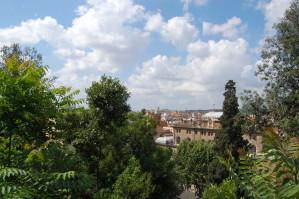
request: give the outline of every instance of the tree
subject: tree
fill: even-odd
[[[0,133],[9,139],[9,143],[8,160],[7,165],[11,165],[11,151],[13,138],[20,136],[22,138],[22,142],[33,143],[37,146],[46,140],[46,131],[50,129],[53,124],[50,120],[55,117],[56,112],[55,99],[55,94],[51,90],[51,84],[47,78],[45,77],[47,68],[46,66],[41,65],[41,57],[33,50],[28,49],[23,51],[21,49],[17,44],[10,47],[4,47],[1,49],[0,86]]]
[[[10,47],[3,47],[0,64],[0,179],[0,198],[87,198],[144,198],[171,199],[177,196],[180,191],[174,168],[174,163],[171,150],[157,147],[154,142],[154,123],[152,119],[141,113],[129,113],[130,108],[127,102],[129,95],[126,87],[122,85],[118,79],[103,76],[99,82],[94,82],[87,92],[88,108],[78,107],[82,100],[77,100],[76,96],[79,92],[66,87],[54,87],[52,82],[56,79],[48,79],[46,75],[47,67],[42,64],[41,56],[34,50],[27,49],[23,50],[17,44]],[[12,165],[10,159],[14,160]],[[9,167],[4,167],[5,163]]]
[[[213,185],[211,185],[204,190],[202,199],[237,199],[237,193],[236,195],[237,190],[237,186],[236,186],[234,181],[230,180],[224,180],[219,186]]]
[[[62,139],[66,142],[70,144],[74,141],[77,133],[82,129],[86,127],[87,120],[90,119],[86,116],[89,112],[83,107],[77,106],[81,104],[85,101],[82,99],[77,99],[76,97],[80,92],[80,90],[71,91],[73,89],[63,86],[58,87],[51,90],[55,93],[56,98],[56,102],[57,112],[55,119],[55,125],[56,133],[53,133],[52,138],[58,139]]]
[[[130,158],[122,157],[123,153],[121,152],[124,145],[123,141],[123,137],[121,129],[126,123],[127,116],[130,108],[127,102],[129,94],[125,86],[122,85],[119,80],[111,77],[102,76],[99,82],[93,82],[90,88],[86,89],[87,95],[87,100],[90,108],[88,112],[85,116],[88,117],[88,121],[84,124],[87,125],[77,134],[75,142],[76,147],[88,164],[89,172],[95,175],[97,184],[96,191],[105,188],[111,188],[117,177],[123,170],[125,166],[125,162]]]
[[[87,96],[87,100],[92,112],[96,118],[98,125],[103,129],[112,127],[111,125],[121,126],[126,119],[127,115],[130,110],[130,106],[126,103],[130,95],[126,87],[121,84],[119,80],[111,77],[102,76],[99,82],[93,82],[91,87],[86,90]]]
[[[53,85],[53,79],[46,78],[47,66],[43,65],[41,55],[34,49],[28,48],[22,49],[17,45],[1,48],[0,73],[0,154],[1,158],[0,167],[0,174],[1,178],[0,183],[0,198],[58,198],[75,197],[79,198],[83,197],[86,190],[93,186],[93,178],[85,173],[85,167],[75,149],[70,143],[66,143],[66,132],[75,129],[66,125],[60,125],[62,120],[66,121],[64,114],[68,114],[70,110],[74,110],[79,101],[74,99],[78,91],[72,92],[70,88],[63,87],[55,88]],[[2,162],[2,161],[7,158],[7,163]]]
[[[299,162],[298,157],[299,145],[299,141],[297,137],[283,139],[272,129],[268,129],[263,135],[264,153],[253,157],[247,156],[242,157],[238,166],[238,169],[235,168],[236,162],[232,161],[227,161],[226,165],[230,172],[229,178],[233,180],[237,186],[247,198],[262,199],[278,198],[281,199],[291,199],[299,197]]]
[[[79,173],[74,171],[61,172],[49,173],[41,173],[32,171],[28,171],[16,168],[0,168],[0,189],[1,187],[0,197],[5,199],[14,198],[30,199],[35,198],[47,199],[50,198],[85,198],[83,193],[90,188],[93,184],[93,179],[89,176],[83,173]]]
[[[299,136],[299,59],[299,46],[295,44],[299,42],[299,0],[294,0],[289,9],[285,13],[284,17],[274,27],[276,31],[276,34],[266,40],[265,45],[262,51],[262,60],[258,67],[257,73],[267,84],[265,89],[266,99],[271,114],[270,115],[269,119],[274,121],[273,125],[274,125],[284,132],[286,132],[291,135]]]
[[[152,157],[151,172],[153,176],[153,183],[155,186],[155,190],[153,194],[152,193],[152,198],[159,199],[170,199],[177,198],[177,197],[182,191],[183,190],[180,183],[178,174],[176,170],[175,169],[175,162],[172,158],[172,150],[170,149],[166,149],[157,147],[155,151],[153,152]]]
[[[0,51],[1,53],[1,60],[0,62],[1,68],[5,66],[5,60],[10,59],[8,58],[16,57],[19,61],[20,62],[24,62],[29,61],[33,62],[36,66],[41,67],[45,67],[45,65],[43,65],[42,56],[35,48],[26,47],[23,49],[21,48],[19,44],[13,44],[10,46],[3,46]]]
[[[89,166],[89,171],[96,176],[98,175],[98,187],[94,190],[96,193],[94,197],[99,198],[112,198],[113,186],[118,178],[128,166],[129,160],[133,157],[137,159],[141,166],[141,170],[151,174],[152,183],[155,187],[154,191],[151,194],[151,198],[162,199],[171,199],[177,196],[180,192],[179,184],[177,178],[174,167],[174,163],[171,150],[159,148],[155,145],[153,137],[154,133],[154,124],[152,119],[140,113],[129,113],[128,118],[122,125],[105,131],[101,130],[97,125],[97,121],[91,119],[87,127],[77,136],[76,145],[85,160]]]
[[[223,164],[218,159],[225,159],[229,158],[230,153],[235,158],[238,163],[239,159],[239,153],[241,149],[247,148],[247,142],[243,139],[241,131],[241,121],[239,117],[238,100],[236,94],[235,81],[230,80],[226,83],[225,88],[224,96],[225,98],[223,104],[223,114],[220,119],[220,122],[222,127],[220,131],[216,135],[214,141],[214,145],[213,150],[214,148],[215,154],[220,158],[215,158],[212,162],[210,166],[211,172],[212,173],[211,177],[211,181],[218,184],[222,182],[229,174],[227,170]]]
[[[205,187],[209,184],[210,170],[209,168],[210,164],[215,157],[214,155],[212,143],[201,141],[183,141],[179,146],[175,155],[176,167],[182,182],[185,188],[190,188],[193,184],[196,189],[196,195],[200,197]]]
[[[141,166],[143,170],[152,174],[152,182],[155,186],[155,189],[151,195],[151,198],[160,199],[172,199],[181,193],[182,189],[179,180],[178,174],[175,168],[176,163],[173,158],[173,154],[171,149],[161,148],[155,144],[153,137],[155,128],[155,122],[152,118],[145,115],[141,112],[142,113],[130,113],[128,119],[127,125],[123,129],[125,143],[123,143],[124,146],[122,151],[128,151],[121,156],[125,157],[127,152],[137,158],[140,162]]]
[[[142,172],[140,164],[138,160],[134,157],[132,157],[129,161],[127,168],[119,175],[114,185],[113,190],[113,198],[120,199],[145,199],[150,198],[151,193],[154,191],[154,186],[152,183],[152,179],[151,174],[146,172],[144,173]]]
[[[271,125],[269,119],[269,112],[268,107],[264,98],[264,96],[262,96],[255,91],[245,90],[242,96],[241,97],[243,104],[241,112],[243,119],[242,126],[242,130],[244,133],[257,134],[262,134],[265,130],[266,128],[271,127]]]
[[[216,134],[215,139],[214,149],[217,155],[221,157],[227,157],[228,150],[230,150],[233,157],[238,160],[239,156],[239,150],[247,147],[247,142],[243,138],[241,132],[241,126],[238,117],[239,112],[238,105],[238,100],[236,94],[235,81],[229,80],[225,86],[225,91],[224,96],[225,98],[223,104],[223,114],[220,119],[221,127],[222,127],[219,133]]]

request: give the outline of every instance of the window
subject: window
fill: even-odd
[[[197,134],[197,130],[194,130],[194,134]]]
[[[180,144],[180,138],[179,135],[176,139],[176,144]]]
[[[187,133],[190,134],[191,132],[191,130],[189,129],[187,129]]]
[[[176,129],[176,132],[179,133],[182,131],[180,129]]]

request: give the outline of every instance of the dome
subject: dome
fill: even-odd
[[[203,118],[212,119],[218,119],[222,116],[223,112],[209,112],[207,113],[202,116]]]

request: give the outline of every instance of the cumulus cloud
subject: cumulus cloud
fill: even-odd
[[[145,26],[145,29],[149,31],[155,32],[156,30],[156,32],[160,30],[165,24],[164,20],[163,19],[163,18],[159,12],[158,14],[152,15],[149,17]]]
[[[175,107],[182,108],[212,108],[214,104],[221,104],[223,87],[227,80],[231,79],[235,80],[240,88],[249,88],[258,87],[259,83],[254,77],[254,66],[251,65],[252,61],[249,55],[249,50],[248,43],[243,39],[239,39],[232,41],[223,39],[219,41],[207,41],[209,42],[199,41],[189,44],[187,60],[183,60],[177,57],[170,57],[159,55],[143,63],[136,73],[129,78],[128,85],[134,95],[132,101],[139,101],[140,107],[149,105],[146,99],[150,99],[161,106],[173,108]]]
[[[31,44],[35,44],[43,40],[47,40],[47,41],[55,44],[58,38],[56,37],[64,33],[64,31],[63,27],[57,23],[57,22],[54,18],[50,17],[46,17],[43,19],[39,18],[34,20],[30,20],[23,22],[18,26],[0,29],[0,45],[9,45],[13,43]]]
[[[240,18],[236,17],[231,17],[233,18],[228,19],[226,23],[222,24],[215,24],[207,22],[203,22],[202,30],[205,35],[221,34],[224,38],[232,39],[237,37],[242,33],[245,31],[246,26],[244,25],[242,25],[242,21]]]
[[[198,38],[199,32],[192,22],[192,18],[187,14],[183,16],[178,16],[165,20],[160,13],[152,15],[142,6],[136,4],[131,0],[88,0],[85,4],[78,7],[76,11],[76,16],[69,27],[64,27],[51,17],[28,20],[16,26],[0,29],[0,44],[10,44],[14,42],[32,45],[42,42],[46,42],[52,46],[56,54],[66,62],[63,67],[57,71],[50,71],[59,78],[57,83],[83,89],[89,85],[91,81],[95,80],[104,73],[115,73],[124,67],[128,67],[131,63],[135,63],[140,54],[147,44],[151,33],[155,32],[159,34],[164,41],[170,43],[187,54],[187,56],[177,57],[169,57],[160,54],[142,63],[135,73],[131,75],[126,83],[132,93],[132,101],[135,107],[148,107],[149,105],[176,108],[210,108],[215,104],[221,104],[223,87],[227,79],[235,79],[241,88],[256,87],[258,83],[254,81],[253,72],[256,66],[251,59],[248,44],[244,39],[236,39],[240,35],[243,26],[241,20],[235,17],[229,20],[224,24],[214,24],[205,22],[204,34],[221,34],[224,38],[218,41],[203,41]],[[204,6],[207,0],[185,0],[186,5],[193,3]]]
[[[191,18],[187,15],[178,17],[174,17],[165,22],[162,16],[159,13],[157,14],[149,17],[145,27],[145,29],[152,32],[156,32],[160,33],[162,38],[166,41],[169,42],[179,49],[184,50],[188,47],[187,46],[197,38],[198,32],[197,28],[191,23]]]
[[[134,60],[146,45],[149,37],[149,33],[134,25],[141,21],[145,21],[146,12],[144,7],[133,3],[133,0],[88,0],[86,4],[80,6],[77,10],[77,16],[72,22],[71,27],[64,27],[51,17],[46,17],[42,19],[34,19],[22,22],[20,25],[8,28],[0,29],[0,44],[9,44],[17,42],[23,44],[36,44],[42,41],[49,43],[54,49],[56,54],[65,60],[65,65],[60,71],[56,71],[56,75],[60,77],[60,81],[69,85],[71,78],[75,82],[80,82],[80,88],[84,88],[92,80],[104,73],[114,73]]]
[[[273,32],[272,26],[276,23],[283,17],[284,13],[286,10],[290,5],[292,1],[292,0],[270,0],[266,1],[259,2],[257,6],[258,8],[259,9],[263,11],[265,19],[265,33],[268,34],[272,34]]]

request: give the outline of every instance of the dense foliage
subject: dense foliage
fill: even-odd
[[[212,143],[201,141],[196,141],[192,142],[188,141],[183,141],[178,148],[175,158],[176,164],[177,169],[180,176],[181,181],[185,188],[190,188],[192,184],[195,186],[197,195],[200,196],[205,187],[210,183],[210,177],[211,173],[210,169],[210,165],[215,156]]]
[[[237,188],[234,181],[230,180],[225,180],[218,186],[214,185],[210,185],[210,186],[206,188],[203,194],[203,199],[237,199],[236,191],[237,193]]]
[[[130,112],[130,107],[127,103],[130,94],[118,79],[104,76],[97,82],[95,82],[86,90],[88,107],[79,106],[84,101],[76,98],[80,91],[72,91],[70,87],[54,87],[54,79],[46,78],[47,66],[43,66],[41,56],[33,48],[22,49],[17,44],[10,47],[3,47],[1,51],[0,86],[0,190],[0,198],[113,198],[117,199],[128,198],[158,198],[175,198],[181,191],[180,186],[177,180],[171,150],[163,149],[156,146],[154,142],[154,121],[143,114]]]
[[[299,136],[299,60],[299,48],[297,44],[299,41],[299,1],[295,0],[287,11],[286,11],[284,16],[279,23],[274,26],[276,34],[266,40],[262,53],[262,59],[257,71],[257,74],[264,79],[267,84],[265,89],[266,99],[270,114],[270,118],[273,119],[273,124],[280,129],[282,134],[286,132],[290,135]]]
[[[298,48],[299,34],[299,1],[295,0],[287,11],[279,23],[274,26],[276,30],[276,34],[266,40],[262,53],[262,59],[258,67],[257,74],[267,83],[263,94],[259,94],[254,91],[246,91],[242,98],[244,104],[242,110],[243,120],[243,130],[248,133],[259,134],[263,134],[263,153],[255,156],[246,155],[240,156],[239,161],[235,160],[233,151],[230,151],[228,157],[221,160],[222,164],[225,165],[228,172],[228,179],[232,184],[232,188],[224,192],[235,190],[234,196],[243,196],[244,198],[265,199],[269,198],[290,199],[299,198],[299,185],[298,181],[299,173],[299,143],[298,139],[299,113],[299,81],[299,72],[298,68],[299,64]],[[222,185],[219,186],[213,185],[204,191],[204,197],[209,198],[214,198],[218,194],[217,198],[222,198],[225,194],[221,193]]]
[[[214,144],[213,148],[217,157],[219,158],[215,158],[210,165],[210,169],[212,174],[210,178],[211,178],[211,182],[219,184],[228,176],[228,171],[219,160],[220,157],[225,159],[228,158],[229,154],[232,154],[234,158],[238,163],[239,159],[239,152],[247,150],[247,141],[244,140],[242,136],[242,131],[240,119],[239,114],[239,110],[238,99],[236,95],[235,81],[229,80],[225,86],[224,98],[223,107],[223,114],[220,119],[220,122],[222,127],[219,133],[215,134]]]

